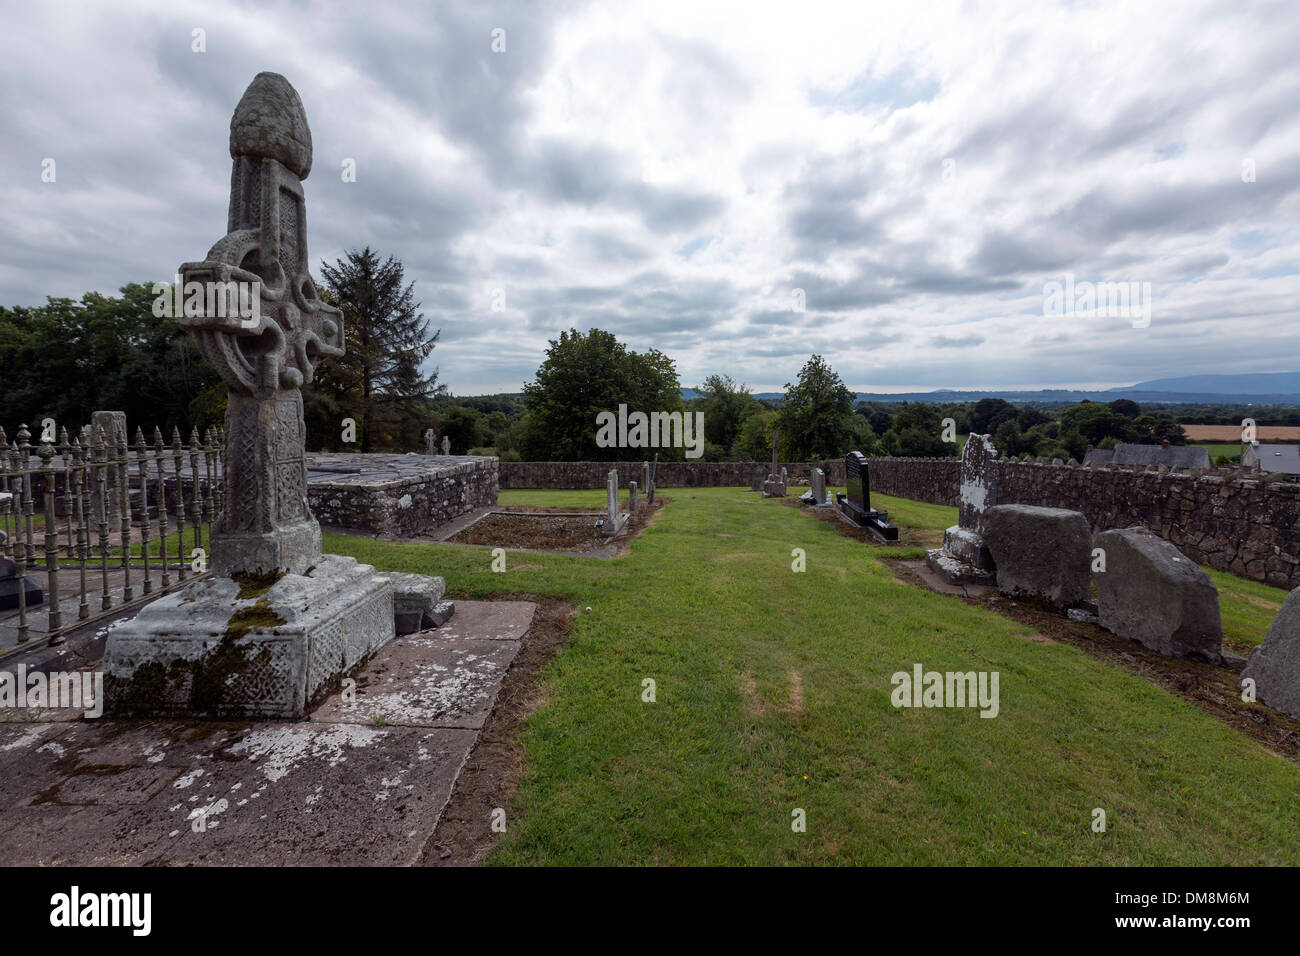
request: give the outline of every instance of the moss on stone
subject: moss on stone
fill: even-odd
[[[236,598],[244,600],[261,597],[283,577],[285,572],[281,571],[276,571],[263,574],[256,574],[249,572],[241,572],[231,577],[241,587]]]

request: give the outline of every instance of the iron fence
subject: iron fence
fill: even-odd
[[[63,427],[56,440],[33,445],[27,425],[21,425],[12,444],[0,426],[0,551],[13,565],[5,568],[16,581],[16,607],[4,612],[16,634],[16,645],[0,649],[0,655],[42,641],[58,642],[68,629],[206,573],[204,533],[223,505],[224,430],[213,427],[200,438],[196,428],[185,444],[176,428],[168,445],[157,427],[149,444],[139,427],[131,444],[124,424],[106,435],[102,425],[87,426],[71,439]],[[45,585],[45,626],[32,629],[40,610],[28,607],[25,578],[32,575]],[[76,600],[75,619],[71,614],[71,601]]]

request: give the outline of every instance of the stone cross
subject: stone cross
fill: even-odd
[[[450,455],[450,440],[448,436],[443,436],[441,443],[441,446],[443,455]]]
[[[290,82],[276,73],[262,72],[248,86],[232,116],[229,143],[233,164],[228,230],[201,262],[184,263],[179,269],[186,301],[179,323],[193,334],[201,351],[227,384],[225,505],[211,532],[211,567],[219,574],[304,573],[321,558],[320,528],[308,505],[304,452],[305,432],[301,386],[312,381],[319,360],[344,354],[343,313],[322,300],[309,273],[303,182],[312,164],[312,142],[302,102]],[[233,288],[249,296],[252,318],[229,306]]]
[[[424,432],[425,452],[426,456],[432,456],[436,455],[436,449],[435,445],[436,439],[436,434],[434,429],[429,428]]]

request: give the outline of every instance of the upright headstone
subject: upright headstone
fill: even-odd
[[[436,442],[436,433],[434,429],[430,428],[424,432],[425,455],[434,457],[437,453]]]
[[[629,481],[629,516],[635,516],[638,509],[638,485],[636,481]]]
[[[927,565],[951,583],[992,584],[995,564],[983,538],[986,511],[999,504],[1000,468],[999,456],[989,435],[971,434],[963,450],[960,471],[959,502],[959,522],[945,531],[943,548],[927,551]]]
[[[888,522],[888,513],[873,508],[870,503],[869,463],[861,452],[854,450],[845,457],[846,493],[837,496],[836,505],[838,512],[853,523],[873,531],[886,541],[896,542],[899,535],[897,527]]]
[[[778,460],[779,438],[779,432],[774,429],[771,445],[772,451],[771,467],[763,486],[764,497],[781,497],[786,495],[786,485],[784,476]]]
[[[826,490],[825,475],[822,469],[814,467],[811,472],[811,479],[810,483],[814,504],[819,506],[825,504],[826,500]]]
[[[443,436],[441,443],[442,453],[444,455],[450,455],[450,440],[448,436]]]
[[[756,492],[762,492],[764,481],[766,474],[766,468],[760,464],[754,467],[751,476],[751,491]]]
[[[618,473],[616,469],[611,469],[607,474],[607,513],[600,532],[606,536],[613,536],[621,530],[626,521],[628,516],[619,512],[618,484]]]
[[[93,434],[95,428],[102,428],[110,462],[117,461],[125,448],[128,436],[125,411],[100,410],[92,413],[91,429]],[[117,530],[114,523],[120,521],[121,503],[121,483],[123,479],[120,467],[116,464],[110,464],[105,470],[105,487],[104,502],[111,530]],[[100,502],[98,494],[91,495],[92,509],[95,520],[99,520]]]
[[[224,508],[211,527],[209,566],[213,572],[154,602],[109,635],[103,663],[107,705],[116,712],[197,714],[220,717],[301,717],[310,701],[395,636],[393,583],[353,558],[322,554],[320,528],[308,505],[301,386],[312,381],[319,360],[344,354],[343,313],[322,300],[309,273],[303,181],[312,167],[311,137],[301,100],[289,82],[277,74],[260,72],[245,92],[230,123],[230,152],[234,163],[227,235],[213,246],[205,259],[180,266],[184,289],[207,290],[195,315],[188,306],[179,320],[227,386]],[[225,307],[237,299],[252,309]]]

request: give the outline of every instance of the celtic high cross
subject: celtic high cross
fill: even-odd
[[[318,361],[345,353],[342,312],[321,301],[308,269],[303,182],[311,170],[312,142],[302,102],[291,84],[281,75],[264,71],[254,78],[235,109],[230,128],[230,151],[233,161],[227,235],[213,246],[203,261],[183,264],[179,270],[187,290],[191,283],[250,283],[256,295],[255,321],[226,309],[186,309],[179,322],[190,330],[205,358],[215,367],[227,385],[225,504],[211,534],[211,567],[219,574],[304,573],[321,558],[320,528],[308,505],[305,460],[305,429],[300,385],[311,382]]]

